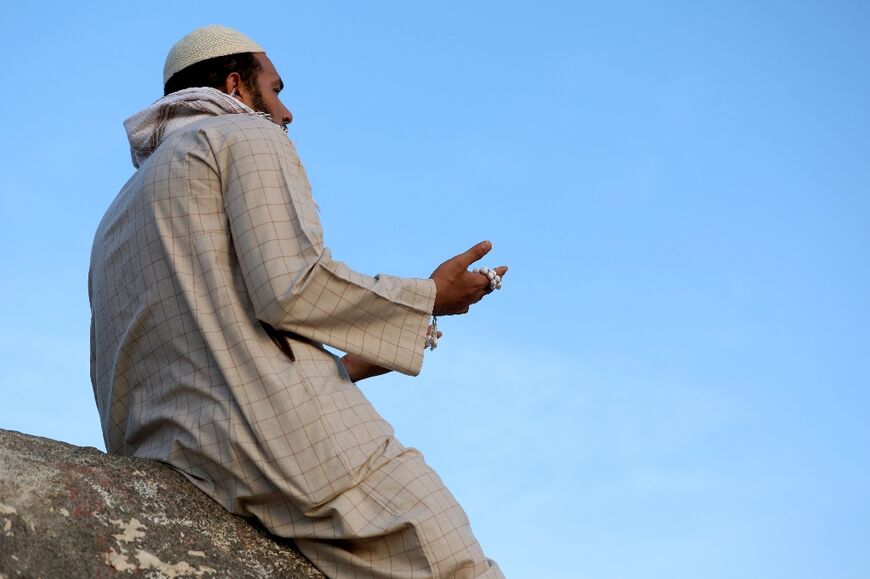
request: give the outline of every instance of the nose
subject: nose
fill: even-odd
[[[286,125],[292,123],[293,117],[292,113],[285,107],[283,107],[282,122],[282,124]]]

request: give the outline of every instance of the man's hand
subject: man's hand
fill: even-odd
[[[345,354],[341,359],[342,362],[348,375],[353,382],[357,382],[364,379],[385,374],[392,370],[372,363],[354,354]],[[438,330],[437,337],[439,338],[444,334]],[[433,331],[433,326],[429,325],[429,332]]]
[[[347,354],[341,358],[349,377],[351,381],[356,382],[371,377],[389,373],[389,369],[372,363],[356,355],[351,354]]]
[[[468,271],[468,266],[484,257],[492,248],[492,244],[488,241],[483,241],[474,246],[467,251],[441,264],[429,277],[435,281],[437,291],[433,313],[437,316],[467,313],[471,304],[478,302],[487,294],[491,292],[489,281],[486,276]],[[498,276],[504,276],[508,269],[506,265],[494,268]]]

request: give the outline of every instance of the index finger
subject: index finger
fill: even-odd
[[[484,257],[492,248],[492,244],[487,239],[475,245],[465,252],[456,256],[454,259],[457,259],[467,270],[468,266]]]

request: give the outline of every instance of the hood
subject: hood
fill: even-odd
[[[133,165],[137,168],[158,148],[168,135],[196,121],[212,116],[227,114],[242,114],[257,115],[256,112],[235,98],[213,88],[202,87],[181,90],[165,96],[143,110],[127,119],[124,123],[130,145]]]

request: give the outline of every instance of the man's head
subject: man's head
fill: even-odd
[[[180,40],[168,53],[164,69],[164,95],[186,88],[197,87],[209,87],[216,88],[236,98],[256,111],[268,113],[275,122],[283,126],[292,122],[292,115],[279,99],[278,94],[283,88],[283,83],[274,66],[261,46],[237,31],[222,26],[212,25],[195,30]]]

